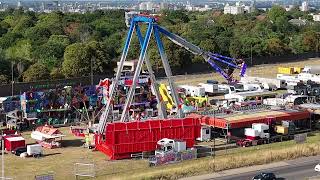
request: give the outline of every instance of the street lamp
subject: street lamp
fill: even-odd
[[[11,62],[11,95],[14,96],[14,70],[13,72],[14,68],[14,65],[12,61]]]
[[[91,85],[93,85],[93,62],[95,61],[94,57],[92,57],[90,63],[90,73]]]
[[[252,42],[251,44],[250,53],[251,51],[250,55],[251,53],[250,58],[251,62],[251,66],[253,66],[253,62],[252,51]]]

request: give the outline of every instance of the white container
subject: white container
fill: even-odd
[[[175,152],[181,152],[186,150],[186,141],[175,140],[175,144],[174,148]]]
[[[260,138],[270,138],[270,134],[268,133],[260,133]]]
[[[205,96],[205,88],[197,86],[181,85],[178,87],[185,89],[185,93],[186,95],[195,96]]]
[[[207,141],[211,139],[211,128],[206,126],[203,126],[201,127],[200,136],[197,140],[202,141]]]
[[[43,149],[41,145],[39,144],[36,144],[32,145],[27,145],[27,152],[28,156],[37,155],[42,155],[43,153]]]
[[[256,130],[251,128],[245,128],[245,136],[256,137],[260,136],[259,135],[259,131]]]
[[[213,94],[218,93],[218,84],[201,83],[199,83],[199,87],[200,86],[204,88],[206,93],[209,94]]]
[[[262,133],[266,130],[269,130],[269,125],[262,123],[256,123],[252,124],[252,129],[254,129],[261,133]]]

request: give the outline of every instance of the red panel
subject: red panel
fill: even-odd
[[[219,118],[215,118],[211,116],[205,116],[201,118],[201,124],[211,126],[220,128],[224,128],[226,127],[226,123],[225,119]]]
[[[25,145],[25,140],[17,141],[8,141],[5,137],[5,147],[7,151],[12,151],[19,147],[24,147]]]
[[[186,141],[187,147],[191,147],[195,144],[195,139],[200,136],[200,124],[198,119],[188,118],[182,119],[154,120],[150,120],[142,122],[133,122],[123,123],[119,122],[115,123],[109,123],[106,128],[106,139],[104,142],[101,135],[96,135],[96,149],[108,155],[112,159],[119,159],[126,158],[130,157],[130,154],[136,153],[144,151],[152,151],[156,149],[156,145],[157,141],[163,138],[177,139],[181,139]]]

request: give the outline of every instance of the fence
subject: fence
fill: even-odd
[[[78,177],[90,177],[94,178],[95,176],[95,166],[94,164],[80,163],[75,163],[74,166],[74,170],[75,168],[74,172],[75,178],[78,179]]]
[[[13,180],[13,178],[5,177],[0,177],[0,180]]]
[[[78,77],[80,78],[75,78],[56,80],[51,80],[32,82],[27,82],[29,83],[22,82],[14,83],[12,89],[12,84],[2,85],[0,85],[0,97],[11,96],[13,92],[14,95],[19,95],[23,93],[24,92],[31,90],[42,90],[51,89],[62,88],[65,86],[70,86],[74,87],[80,85],[82,86],[91,85],[91,77]],[[100,80],[109,77],[113,77],[110,75],[106,75],[104,76],[94,76],[93,80],[93,84],[98,84]]]
[[[266,110],[271,109],[271,107],[267,105],[263,105],[263,104],[261,105],[246,106],[242,107],[233,107],[230,109],[226,109],[224,108],[216,110],[209,110],[201,112],[200,112],[197,114],[204,115],[213,115],[218,116],[232,113],[234,111],[248,112],[252,112],[262,110]]]
[[[197,150],[195,149],[190,149],[192,150],[188,150],[180,152],[171,152],[159,155],[155,155],[155,156],[149,158],[149,162],[151,166],[164,165],[162,164],[174,163],[186,160],[189,160],[197,158]]]

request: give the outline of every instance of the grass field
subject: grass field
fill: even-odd
[[[215,158],[203,158],[171,165],[153,168],[149,168],[146,160],[129,160],[109,161],[105,155],[99,152],[92,152],[91,150],[81,147],[84,140],[75,137],[69,133],[69,129],[64,127],[59,129],[67,136],[63,138],[62,143],[63,147],[59,149],[45,150],[45,156],[39,159],[31,158],[22,159],[11,154],[5,154],[5,176],[20,180],[34,179],[35,175],[51,172],[55,173],[55,179],[60,180],[74,179],[74,163],[95,163],[96,179],[175,179],[180,177],[212,172],[216,170],[221,170],[238,167],[296,158],[297,157],[314,155],[320,153],[320,133],[308,138],[307,144],[297,145],[292,141],[278,143],[248,148],[244,148],[228,150],[229,155],[220,155]],[[276,77],[277,66],[293,66],[320,65],[320,59],[311,59],[306,61],[282,64],[270,65],[262,65],[254,67],[248,69],[248,75],[267,77]],[[208,74],[192,75],[175,77],[177,84],[196,84],[211,79],[222,80],[217,74],[213,73]],[[27,143],[35,143],[30,137],[30,132],[26,132],[22,135],[27,139]]]

